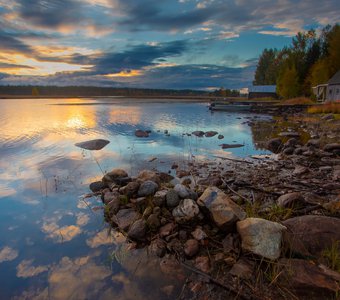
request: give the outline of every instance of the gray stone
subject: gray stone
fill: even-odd
[[[311,139],[307,141],[306,146],[309,147],[320,148],[320,140],[316,139]]]
[[[153,211],[151,207],[149,206],[144,210],[143,214],[143,218],[146,219],[151,215]]]
[[[144,220],[143,219],[139,219],[132,224],[128,232],[128,236],[130,239],[137,240],[143,240],[145,236],[146,232],[146,225]]]
[[[174,189],[169,189],[171,190],[167,191],[166,198],[166,203],[168,207],[174,207],[178,205],[180,201],[180,199],[177,193]]]
[[[205,133],[206,132],[200,131],[196,131],[192,132],[192,134],[198,137],[203,137]]]
[[[138,192],[138,196],[140,197],[144,197],[148,196],[153,195],[155,194],[158,188],[158,184],[150,180],[147,181],[143,182],[140,186]]]
[[[295,149],[296,148],[290,147],[288,147],[284,149],[282,153],[286,155],[292,155],[294,153]]]
[[[200,256],[196,257],[194,264],[196,268],[205,273],[210,273],[211,271],[211,267],[209,258],[206,256]]]
[[[125,178],[129,178],[127,173],[125,170],[119,169],[114,169],[110,172],[106,173],[102,179],[103,183],[112,184],[110,183],[114,183],[118,180],[116,179]]]
[[[281,132],[280,134],[279,132],[279,136],[285,137],[296,138],[300,137],[300,134],[296,132]]]
[[[247,280],[252,278],[254,270],[254,266],[249,260],[243,259],[242,258],[239,260],[234,264],[229,272],[231,275],[236,276],[240,278],[245,279]]]
[[[135,132],[135,136],[141,138],[145,137],[149,137],[149,133],[148,132],[143,130],[137,129]]]
[[[195,256],[198,253],[199,249],[199,244],[197,240],[193,239],[190,239],[186,241],[184,245],[184,254],[185,252],[186,256],[191,257]]]
[[[160,237],[165,238],[163,237],[169,236],[173,232],[176,227],[177,226],[173,223],[168,223],[164,225],[159,229],[159,233]]]
[[[309,169],[308,168],[303,166],[298,165],[296,166],[295,167],[295,168],[293,172],[293,175],[295,175],[299,176],[309,172]]]
[[[222,191],[216,187],[208,187],[200,197],[197,202],[202,208],[208,210],[213,220],[218,227],[223,230],[227,230],[231,228],[238,220],[242,220],[246,218],[246,214],[242,208],[236,204]]]
[[[287,228],[278,223],[269,221],[264,219],[254,218],[248,218],[244,220],[237,222],[237,230],[241,237],[242,243],[242,249],[272,260],[274,260],[280,257],[282,232]]]
[[[159,257],[163,257],[165,255],[166,251],[166,244],[163,240],[159,239],[154,239],[156,240],[151,241],[149,248],[150,253]]]
[[[107,204],[113,200],[115,199],[119,199],[120,194],[117,192],[107,192],[104,194],[103,201],[106,205]]]
[[[166,196],[168,192],[168,190],[159,190],[161,191],[157,191],[154,196],[152,202],[153,200],[153,202],[155,206],[159,206],[160,207],[164,205],[166,200]]]
[[[116,224],[117,224],[120,229],[124,231],[127,231],[131,224],[135,221],[141,217],[140,214],[133,209],[120,209],[117,214],[112,217],[112,221]]]
[[[197,240],[200,241],[208,237],[206,233],[203,231],[201,227],[196,227],[194,231],[192,233],[191,231],[191,235]]]
[[[137,195],[138,189],[139,191],[140,184],[138,182],[134,181],[133,182],[129,182],[124,188],[124,194],[128,196],[129,198],[134,196]]]
[[[288,139],[286,143],[283,145],[286,147],[294,147],[298,144],[298,140],[295,138],[291,138],[289,139]]]
[[[224,135],[220,134],[219,136],[218,134],[218,139],[223,139],[224,137]]]
[[[181,184],[176,184],[175,188],[174,186],[174,191],[177,193],[180,198],[185,199],[183,198],[188,198],[190,195],[191,194],[189,189],[183,185]]]
[[[340,144],[338,143],[333,143],[329,144],[326,144],[323,149],[324,151],[328,152],[332,152],[338,150],[340,150]]]
[[[94,182],[89,185],[90,190],[94,193],[98,192],[108,187],[107,186],[107,185],[101,181],[96,181],[98,182]]]
[[[304,206],[305,202],[304,197],[298,192],[294,192],[292,193],[284,194],[277,199],[277,202],[278,206],[283,207],[300,207]]]
[[[118,198],[114,198],[106,205],[105,209],[109,214],[110,215],[116,214],[119,210],[120,206],[120,199]]]
[[[192,220],[196,217],[197,217],[200,212],[199,208],[195,201],[191,199],[183,199],[178,206],[173,209],[172,214],[175,219],[176,223],[185,223]]]

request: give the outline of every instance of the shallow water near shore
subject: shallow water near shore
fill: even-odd
[[[0,100],[0,280],[0,299],[7,299],[120,299],[161,299],[169,295],[169,299],[176,298],[176,293],[185,279],[182,274],[162,274],[157,261],[149,261],[142,250],[127,251],[122,243],[122,237],[116,233],[109,233],[103,219],[100,200],[93,198],[85,199],[79,196],[89,193],[88,184],[101,178],[103,172],[116,168],[124,169],[133,176],[143,169],[157,169],[168,173],[173,163],[181,165],[192,160],[202,160],[217,157],[243,157],[268,153],[262,149],[257,149],[251,129],[246,122],[252,119],[270,119],[270,116],[242,113],[210,112],[206,103],[197,103],[142,101],[135,102],[131,99],[22,99]],[[108,139],[111,143],[99,151],[88,151],[74,147],[75,143],[98,138]],[[220,141],[216,136],[199,138],[188,134],[196,130],[208,131],[213,130],[225,136]],[[134,134],[136,129],[151,130],[150,138],[137,138]],[[223,150],[219,145],[223,144],[244,143],[244,147]]]

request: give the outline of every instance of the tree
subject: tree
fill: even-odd
[[[278,73],[278,69],[277,58],[278,50],[276,49],[264,49],[259,59],[259,61],[256,69],[255,76],[254,85],[274,85],[276,82],[276,78]]]
[[[39,96],[39,91],[37,87],[33,87],[32,90],[32,96],[37,97]]]
[[[300,85],[298,73],[296,69],[295,65],[291,66],[287,65],[281,72],[278,78],[277,83],[277,93],[282,97],[287,99],[289,98],[293,98],[299,96],[301,92],[301,85]]]

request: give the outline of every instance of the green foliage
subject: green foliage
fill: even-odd
[[[327,263],[330,268],[338,272],[340,272],[340,248],[339,241],[336,241],[332,243],[331,247],[330,247],[326,249],[322,252],[323,257],[327,260]]]
[[[260,84],[267,85],[276,83],[278,94],[285,98],[295,97],[304,95],[309,97],[312,92],[312,87],[318,84],[325,83],[340,69],[340,25],[336,23],[333,27],[329,25],[324,28],[318,36],[314,29],[304,32],[300,32],[292,39],[292,43],[290,47],[286,47],[281,50],[273,49],[264,49],[260,57],[255,74],[254,84]]]
[[[277,83],[277,93],[282,97],[286,99],[291,98],[293,98],[299,96],[301,92],[301,86],[299,82],[299,78],[298,73],[295,67],[295,64],[291,67],[287,66],[286,68],[282,70],[278,78]]]

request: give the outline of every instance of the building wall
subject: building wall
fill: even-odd
[[[248,97],[248,99],[262,98],[266,98],[268,97],[276,99],[277,98],[277,94],[276,93],[266,92],[249,92]]]
[[[329,85],[327,89],[327,101],[333,101],[340,100],[340,84],[336,84],[334,85]]]

